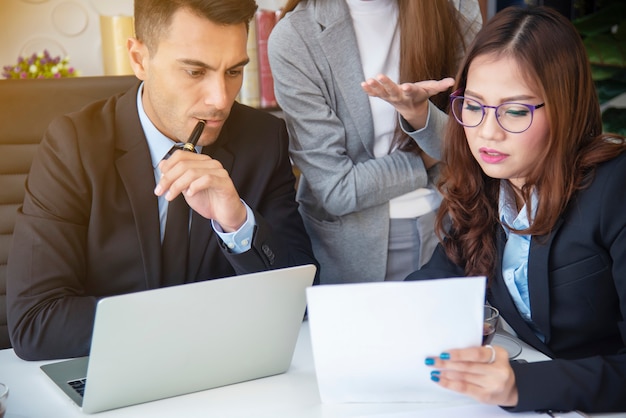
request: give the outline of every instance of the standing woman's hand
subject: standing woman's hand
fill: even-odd
[[[441,80],[432,80],[409,83],[398,84],[394,82],[386,76],[381,74],[374,78],[371,78],[361,83],[362,88],[369,96],[381,98],[391,104],[406,121],[416,130],[423,128],[426,123],[428,115],[428,99],[432,96],[445,91],[454,85],[454,78],[445,78]]]
[[[431,380],[443,387],[471,397],[482,403],[504,406],[515,406],[518,402],[518,394],[514,373],[510,365],[507,351],[503,347],[493,346],[483,346],[464,349],[456,349],[443,353],[438,357],[428,357],[425,361],[426,365],[433,367],[431,374]]]

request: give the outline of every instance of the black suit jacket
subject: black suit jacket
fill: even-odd
[[[7,283],[8,320],[12,343],[17,354],[24,359],[56,358],[87,355],[89,351],[96,301],[105,296],[158,288],[161,280],[161,246],[157,198],[154,194],[155,181],[147,143],[138,118],[136,103],[137,86],[124,94],[90,105],[79,112],[61,117],[52,122],[37,152],[28,177],[24,204],[18,215],[8,264]],[[241,197],[254,211],[257,223],[251,249],[243,254],[230,254],[212,228],[211,222],[194,212],[192,217],[189,276],[180,281],[197,281],[239,274],[316,262],[295,201],[294,178],[288,154],[288,135],[283,121],[267,113],[235,103],[216,143],[202,151],[221,162],[230,175]]]
[[[591,185],[578,192],[569,204],[559,222],[548,237],[532,237],[529,257],[528,278],[532,318],[545,336],[545,342],[540,340],[519,314],[503,281],[501,263],[505,240],[504,231],[500,230],[498,241],[498,256],[495,277],[488,290],[488,300],[496,306],[521,339],[555,360],[531,364],[513,364],[519,395],[519,404],[514,410],[552,409],[563,410],[577,409],[592,412],[626,411],[626,153],[598,167]],[[463,270],[449,260],[439,245],[430,262],[419,271],[409,276],[409,280],[463,276]]]

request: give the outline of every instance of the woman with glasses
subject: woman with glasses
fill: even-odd
[[[500,12],[479,32],[462,65],[451,100],[451,114],[443,148],[440,190],[444,196],[435,225],[442,241],[428,264],[407,278],[413,280],[459,276],[486,276],[488,280],[488,299],[521,339],[554,360],[527,364],[510,362],[506,350],[499,347],[454,348],[425,359],[431,368],[431,379],[442,387],[515,411],[538,410],[580,410],[588,412],[626,411],[626,158],[624,137],[602,133],[601,114],[585,49],[574,26],[562,15],[547,8],[509,8]]]

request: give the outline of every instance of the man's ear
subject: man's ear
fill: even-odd
[[[149,65],[149,52],[147,46],[142,42],[135,38],[132,37],[127,40],[127,49],[128,51],[130,64],[133,71],[137,78],[141,80],[145,80],[146,66]]]

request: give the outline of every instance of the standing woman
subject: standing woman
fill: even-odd
[[[437,242],[434,232],[434,217],[441,198],[433,186],[442,133],[446,122],[447,91],[454,81],[448,77],[454,75],[465,48],[482,24],[477,0],[450,1],[446,0],[288,0],[283,16],[273,30],[269,40],[269,55],[278,103],[284,112],[290,135],[290,156],[302,173],[298,191],[300,209],[319,264],[321,284],[331,283],[400,280],[429,260]],[[434,79],[442,81],[421,82]]]
[[[427,265],[407,279],[483,275],[488,277],[488,298],[521,339],[554,360],[527,364],[510,363],[503,348],[477,347],[451,350],[425,361],[434,368],[431,377],[441,386],[474,397],[480,401],[519,410],[581,410],[587,412],[626,411],[626,157],[624,137],[602,133],[601,113],[584,44],[571,22],[550,8],[508,8],[494,16],[477,36],[461,68],[451,100],[452,118],[444,141],[440,190],[444,194],[436,226],[444,240]]]

